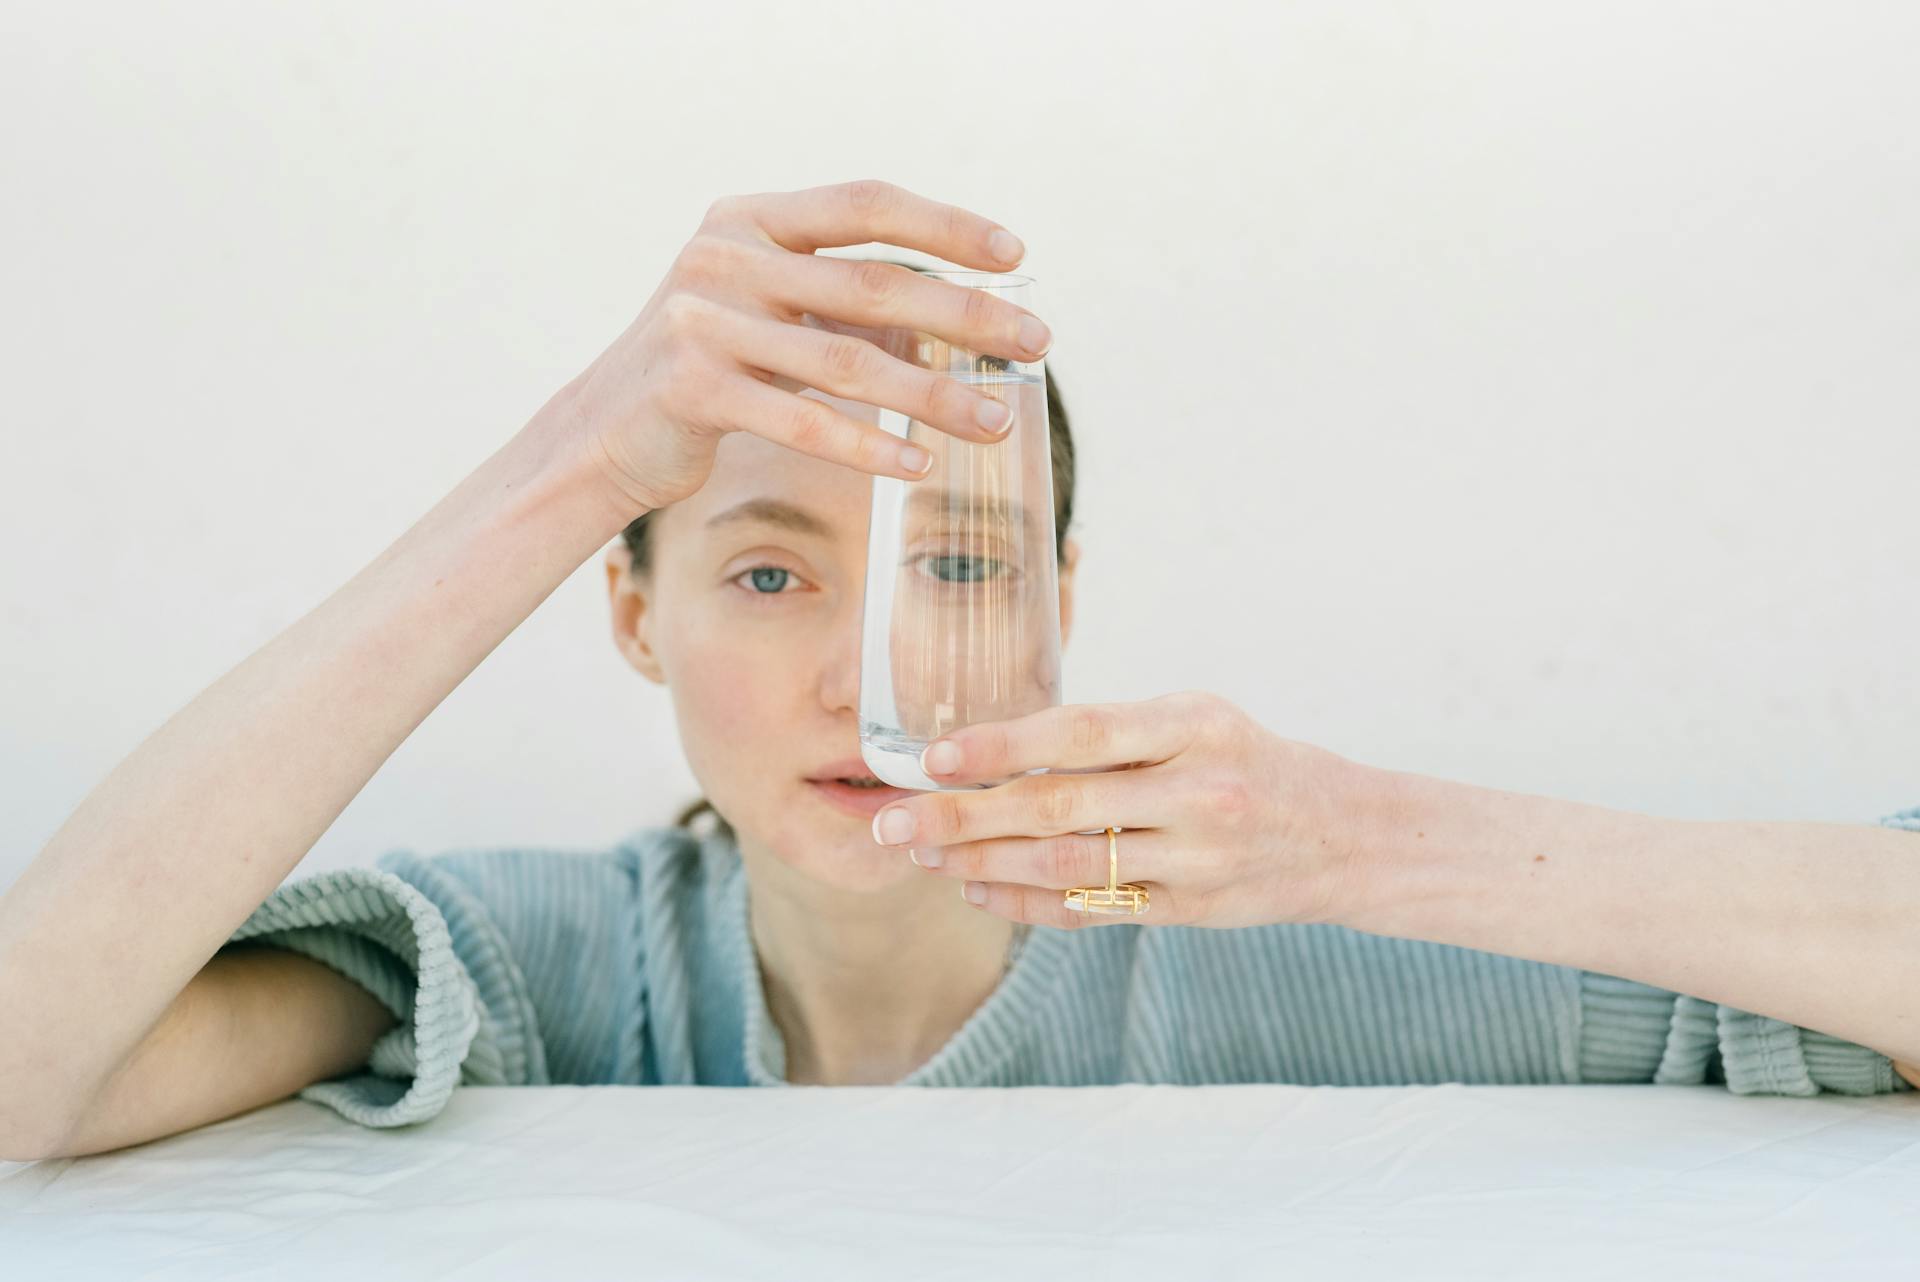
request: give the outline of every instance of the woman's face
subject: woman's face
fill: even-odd
[[[860,757],[857,716],[867,531],[872,478],[738,430],[721,438],[711,476],[696,494],[654,514],[649,526],[650,574],[634,580],[624,539],[613,542],[606,559],[615,643],[637,671],[669,688],[688,765],[708,798],[736,829],[744,854],[764,850],[813,878],[851,890],[870,889],[909,877],[914,870],[896,851],[873,842],[869,820],[835,805],[811,781],[837,762]],[[1061,644],[1070,631],[1073,574],[1079,547],[1069,538],[1058,574]],[[874,409],[809,389],[803,393],[870,423]]]

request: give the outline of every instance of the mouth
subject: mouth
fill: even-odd
[[[820,773],[805,780],[809,790],[842,812],[870,819],[873,814],[890,802],[913,794],[911,790],[894,786],[881,781],[857,759],[833,763]]]

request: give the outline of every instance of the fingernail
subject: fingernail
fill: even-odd
[[[910,857],[915,863],[924,868],[940,868],[944,862],[941,850],[936,848],[916,848],[909,851]]]
[[[1005,262],[1016,262],[1024,255],[1024,246],[1019,239],[1004,229],[997,229],[992,234],[989,241],[989,246],[996,257]]]
[[[1023,348],[1037,355],[1044,353],[1050,342],[1050,330],[1040,321],[1031,315],[1020,318],[1018,329],[1018,338]]]
[[[909,811],[899,808],[884,810],[875,815],[873,830],[875,839],[879,844],[892,845],[902,844],[911,839],[914,829],[913,817]]]
[[[927,471],[931,464],[931,456],[924,448],[909,444],[901,446],[898,452],[899,461],[904,469],[917,475]]]
[[[961,754],[958,746],[950,741],[941,740],[929,745],[921,755],[922,768],[927,774],[948,775],[958,769],[961,763]]]
[[[1011,421],[1012,413],[1011,408],[1003,402],[983,397],[976,406],[976,420],[981,427],[990,431],[999,432]]]
[[[977,906],[984,905],[986,897],[986,888],[984,884],[979,882],[970,881],[963,884],[961,893],[964,899]]]

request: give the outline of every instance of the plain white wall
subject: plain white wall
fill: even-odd
[[[1189,685],[1218,690],[1282,733],[1376,764],[1677,816],[1870,820],[1920,800],[1920,268],[1920,13],[1908,5],[1184,5],[1177,14],[1092,4],[844,5],[9,5],[0,27],[0,360],[5,361],[0,884],[11,881],[95,783],[165,717],[348,579],[506,438],[631,319],[714,196],[879,176],[999,218],[1026,239],[1081,453],[1082,599],[1065,679],[1070,702],[1140,698]],[[330,830],[300,871],[461,844],[603,844],[693,796],[665,698],[613,653],[596,556],[444,702]]]

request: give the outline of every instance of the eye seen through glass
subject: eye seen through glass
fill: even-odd
[[[1041,364],[993,360],[933,340],[907,345],[933,369],[1007,405],[1013,416],[1004,438],[989,443],[963,440],[881,407],[879,426],[928,450],[934,465],[916,483],[876,476],[872,497],[864,613],[860,696],[862,756],[879,777],[899,787],[990,786],[990,779],[946,786],[921,771],[918,753],[934,738],[975,722],[1010,719],[1059,702],[1059,610],[1048,410]],[[1006,288],[1022,301],[1030,281],[984,277],[982,287]]]

